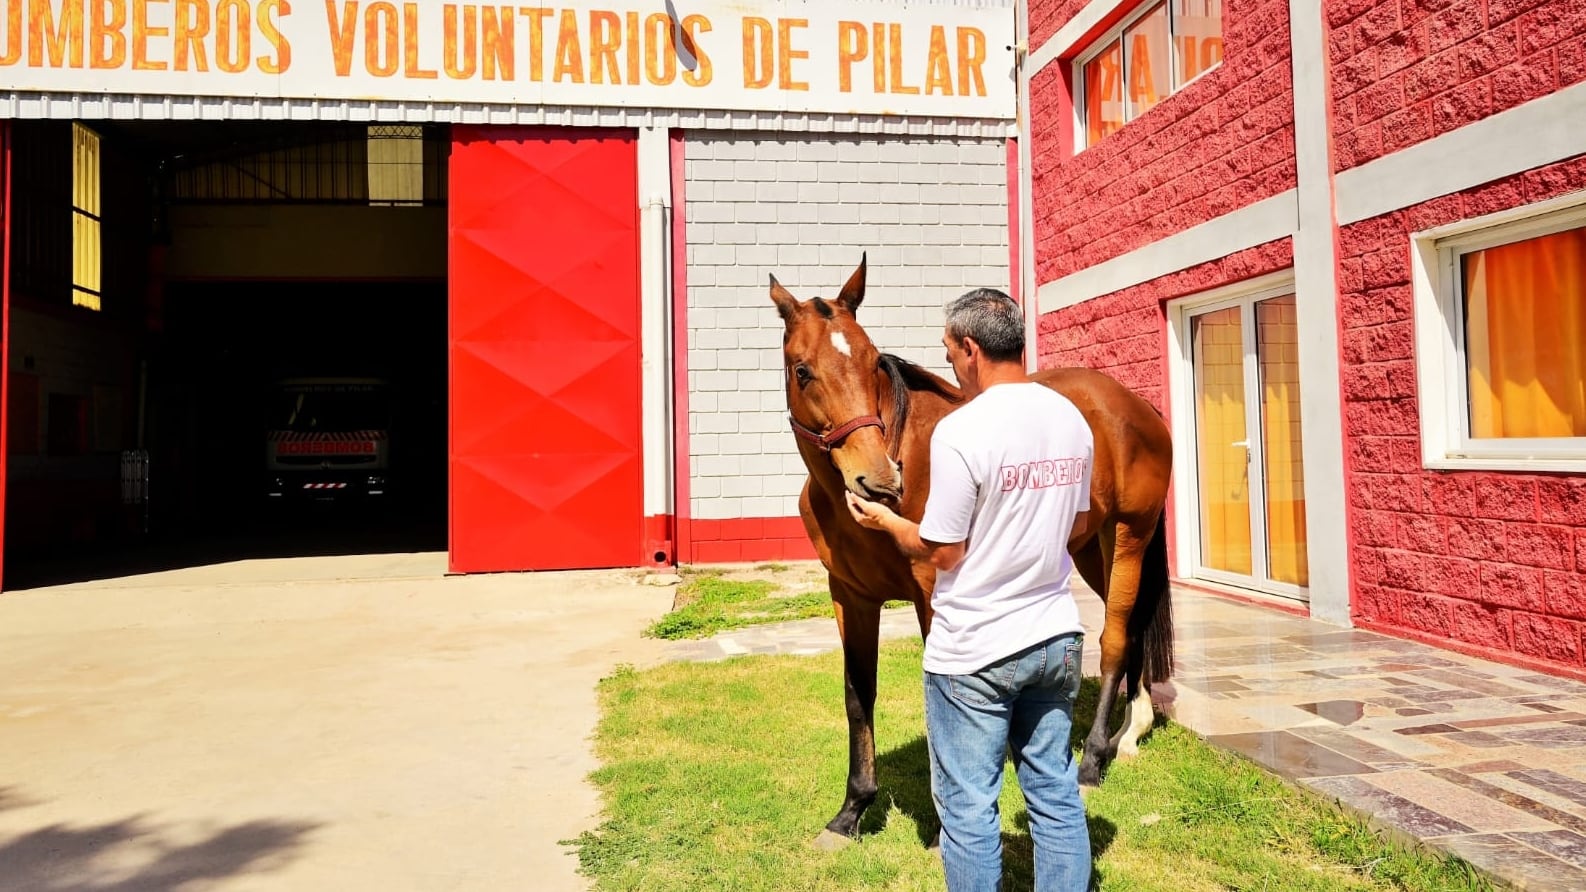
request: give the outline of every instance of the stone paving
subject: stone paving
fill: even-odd
[[[1281,775],[1373,816],[1377,822],[1459,855],[1504,883],[1527,890],[1586,890],[1586,684],[1360,630],[1350,630],[1211,595],[1179,589],[1175,594],[1178,653],[1174,682],[1153,693],[1160,708],[1216,745],[1244,754]],[[834,621],[819,619],[731,631],[706,641],[669,643],[666,656],[677,660],[714,660],[747,654],[812,654],[838,646]],[[884,639],[919,634],[912,609],[885,610],[881,625]],[[1078,596],[1087,629],[1097,633],[1101,624],[1100,600],[1084,591]],[[1086,652],[1087,675],[1097,673],[1096,647]]]

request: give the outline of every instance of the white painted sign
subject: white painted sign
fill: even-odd
[[[555,7],[490,5],[420,0],[0,0],[0,90],[52,92],[607,106],[1013,118],[1013,9],[835,0],[569,0]]]

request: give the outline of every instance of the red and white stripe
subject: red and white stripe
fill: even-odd
[[[303,484],[303,488],[309,490],[317,490],[342,489],[347,487],[347,483],[343,482],[312,482]]]

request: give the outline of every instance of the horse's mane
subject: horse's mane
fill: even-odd
[[[890,353],[881,353],[880,368],[887,374],[892,386],[893,400],[893,422],[889,438],[894,451],[901,442],[901,438],[908,421],[910,399],[909,392],[925,392],[934,393],[954,404],[962,403],[963,397],[959,390],[923,367]]]

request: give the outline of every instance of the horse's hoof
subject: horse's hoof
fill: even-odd
[[[814,840],[813,845],[817,850],[825,852],[836,852],[853,844],[854,840],[847,836],[835,832],[825,828]]]
[[[1120,745],[1115,752],[1115,759],[1128,760],[1137,757],[1139,753],[1138,747],[1134,746]]]
[[[927,850],[939,855],[940,855],[941,843],[941,835],[939,830],[933,837],[933,839],[927,847]]]

